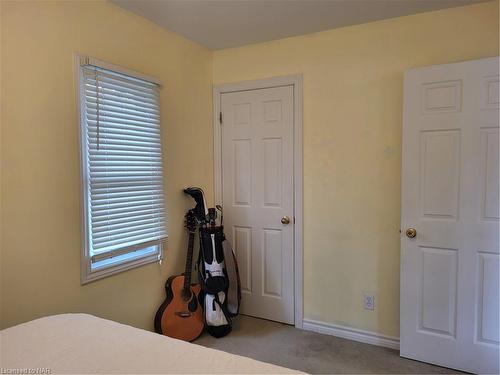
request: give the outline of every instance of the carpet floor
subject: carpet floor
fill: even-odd
[[[275,322],[240,315],[233,321],[233,332],[224,338],[217,339],[205,333],[193,343],[297,370],[314,374],[395,374],[416,374],[459,373],[453,370],[399,357],[399,353],[395,350],[357,342],[336,337],[297,329],[291,326]]]

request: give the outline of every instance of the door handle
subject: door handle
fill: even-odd
[[[417,230],[414,228],[408,228],[405,232],[406,236],[409,238],[415,238],[417,234]]]
[[[287,216],[283,216],[281,219],[281,223],[285,225],[288,225],[290,222],[290,218]]]

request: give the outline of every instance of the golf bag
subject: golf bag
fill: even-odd
[[[213,208],[208,209],[204,197],[203,189],[192,187],[183,190],[196,200],[196,205],[194,209],[199,225],[200,248],[198,260],[198,278],[203,290],[204,310],[207,331],[214,337],[222,337],[231,332],[232,326],[231,317],[238,315],[241,296],[239,275],[235,256],[230,244],[226,239],[223,230],[222,207],[216,207],[221,213],[219,222],[217,222],[217,210]]]

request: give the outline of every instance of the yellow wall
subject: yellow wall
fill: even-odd
[[[363,329],[394,336],[399,336],[399,245],[402,100],[403,71],[413,67],[453,62],[498,55],[498,1],[471,6],[456,8],[338,29],[319,33],[214,52],[214,80],[216,84],[298,73],[303,73],[304,115],[304,302],[305,318]],[[364,291],[376,293],[376,309],[373,313],[363,310],[362,297]]]
[[[180,190],[187,184],[198,184],[207,188],[208,196],[212,195],[211,95],[212,53],[204,48],[106,2],[45,2],[1,2],[1,95],[3,100],[1,118],[1,210],[2,230],[1,272],[2,328],[48,314],[67,312],[86,312],[145,328],[152,328],[153,315],[164,296],[163,284],[167,275],[180,271],[184,265],[185,236],[182,226],[182,213],[191,203]],[[74,51],[159,77],[164,85],[161,94],[162,128],[166,153],[167,199],[169,213],[169,239],[164,265],[152,264],[80,287],[80,252],[82,241],[80,230],[80,183],[73,61]]]

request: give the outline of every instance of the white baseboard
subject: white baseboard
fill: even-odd
[[[302,328],[306,330],[334,336],[365,343],[399,350],[399,338],[390,336],[383,335],[368,331],[361,330],[344,326],[327,323],[308,319],[304,319]]]

